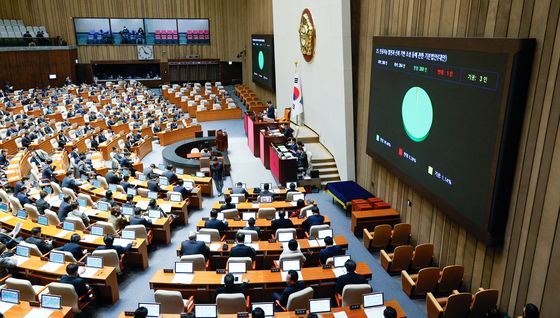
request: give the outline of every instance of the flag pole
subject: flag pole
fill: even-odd
[[[296,138],[299,132],[300,120],[300,116],[299,114],[295,114],[295,122],[298,128],[296,134]],[[298,74],[298,62],[296,59],[294,62],[295,70],[295,74]],[[294,104],[293,110],[295,110],[295,106]],[[299,75],[298,76],[299,78]]]

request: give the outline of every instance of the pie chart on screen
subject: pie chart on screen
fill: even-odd
[[[422,142],[428,137],[433,121],[433,109],[430,97],[426,91],[420,87],[416,86],[408,89],[402,101],[402,117],[404,129],[409,138],[415,142]]]
[[[259,69],[262,71],[264,67],[265,60],[263,51],[259,51],[258,56],[258,61]]]

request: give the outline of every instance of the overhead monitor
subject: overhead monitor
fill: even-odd
[[[252,81],[272,91],[275,91],[275,70],[274,47],[273,35],[261,35],[253,34],[251,39],[252,47]]]

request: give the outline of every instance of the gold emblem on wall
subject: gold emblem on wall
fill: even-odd
[[[309,62],[313,59],[315,48],[316,32],[312,16],[310,11],[306,8],[302,13],[300,21],[299,31],[300,49],[305,61]]]

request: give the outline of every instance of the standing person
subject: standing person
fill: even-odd
[[[224,194],[222,193],[224,174],[224,167],[222,163],[214,157],[211,164],[210,163],[210,167],[212,178],[215,184],[216,189],[218,193],[218,196],[222,196]]]

